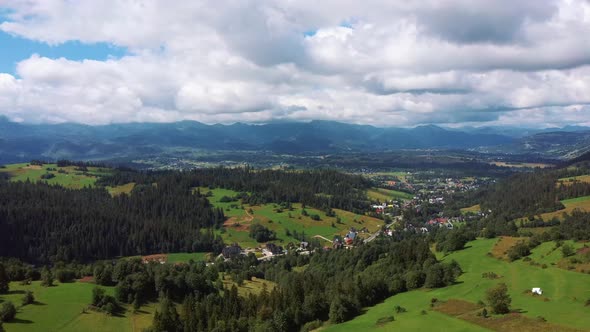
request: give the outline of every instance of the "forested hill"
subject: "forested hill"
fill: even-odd
[[[523,217],[527,217],[532,220],[534,216],[563,209],[564,205],[559,201],[590,195],[590,183],[579,181],[573,181],[565,183],[558,180],[582,175],[590,174],[590,169],[580,164],[579,167],[568,167],[552,170],[538,170],[534,172],[517,174],[500,181],[495,185],[487,188],[485,192],[480,194],[479,201],[483,210],[492,210],[492,216],[504,222]]]
[[[225,220],[223,210],[213,208],[205,197],[195,188],[210,186],[228,188],[238,191],[243,202],[253,205],[272,202],[283,203],[301,203],[327,211],[334,208],[363,212],[369,207],[364,193],[370,184],[366,179],[333,171],[292,171],[214,168],[184,172],[166,172],[152,173],[127,170],[119,170],[98,179],[96,187],[77,190],[41,183],[0,181],[0,257],[15,257],[32,262],[65,261],[89,261],[123,256],[142,255],[165,252],[221,251],[223,244],[221,238],[215,235]],[[111,196],[104,186],[131,183],[136,183],[131,193]]]

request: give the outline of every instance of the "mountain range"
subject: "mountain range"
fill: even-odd
[[[497,127],[448,129],[432,125],[419,126],[414,128],[384,128],[327,121],[272,123],[260,125],[238,123],[230,125],[209,125],[193,121],[186,121],[171,123],[134,123],[93,126],[69,123],[59,124],[28,124],[12,122],[5,118],[0,118],[0,163],[27,161],[34,159],[79,159],[96,160],[118,158],[135,158],[147,155],[154,155],[175,149],[188,149],[208,151],[266,151],[281,154],[356,152],[374,152],[407,149],[456,149],[498,153],[531,154],[551,158],[573,158],[590,150],[590,127],[569,127],[553,130],[539,130]]]

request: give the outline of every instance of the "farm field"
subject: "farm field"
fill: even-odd
[[[546,168],[555,166],[556,165],[544,163],[535,163],[513,162],[507,162],[493,161],[495,162],[490,162],[490,164],[502,167],[521,168]]]
[[[92,290],[96,285],[92,283],[75,282],[71,283],[58,283],[53,287],[42,287],[38,280],[29,285],[24,286],[14,282],[10,284],[10,294],[0,296],[1,300],[11,301],[18,306],[25,291],[29,290],[33,292],[37,303],[25,306],[19,309],[13,322],[4,323],[4,327],[7,332],[30,331],[139,331],[150,326],[155,308],[154,304],[143,306],[138,314],[134,314],[128,311],[118,316],[108,316],[104,313],[89,311],[81,312],[91,301]],[[111,296],[114,292],[114,287],[101,287],[106,289]]]
[[[400,191],[381,188],[373,188],[368,190],[367,191],[367,196],[372,200],[383,202],[387,202],[396,199],[412,199],[414,195]]]
[[[544,269],[540,267],[531,265],[521,260],[510,263],[487,255],[495,245],[497,239],[479,239],[468,244],[466,249],[442,257],[443,261],[456,260],[465,272],[455,285],[441,289],[412,291],[391,297],[379,305],[369,308],[366,313],[348,322],[327,327],[324,331],[359,331],[372,329],[377,327],[376,323],[379,318],[394,315],[395,321],[380,326],[379,330],[387,331],[419,329],[428,326],[429,330],[450,331],[476,331],[485,329],[463,320],[432,310],[429,303],[433,297],[443,301],[453,299],[463,300],[475,304],[484,298],[487,289],[501,282],[507,283],[512,301],[512,309],[520,311],[520,314],[510,315],[510,329],[529,331],[536,326],[530,322],[540,316],[547,320],[546,326],[548,329],[555,328],[554,324],[575,329],[587,331],[590,326],[590,317],[587,313],[586,300],[590,298],[590,275],[569,271],[551,266]],[[540,287],[544,292],[542,296],[535,297],[527,293],[533,287]],[[500,279],[492,280],[481,277],[484,272],[493,272],[499,275]],[[506,330],[507,326],[492,324],[502,324],[501,320],[489,321],[496,330]],[[407,308],[407,313],[395,314],[393,308],[396,304]],[[426,311],[425,315],[421,314],[422,309]]]
[[[79,189],[88,186],[94,186],[99,176],[108,174],[110,170],[105,168],[89,167],[87,172],[78,171],[76,166],[59,167],[55,164],[45,164],[40,166],[23,163],[17,164],[5,165],[5,168],[0,168],[0,172],[9,174],[11,181],[28,181],[35,182],[42,181],[51,184],[58,184],[71,189]],[[55,175],[50,179],[42,179],[41,176],[48,173]],[[63,173],[58,172],[60,169]]]
[[[366,227],[369,233],[359,235],[366,236],[376,231],[384,224],[382,220],[337,209],[333,209],[337,217],[328,217],[325,212],[307,207],[304,210],[301,204],[292,204],[292,210],[282,209],[276,204],[268,204],[257,206],[242,205],[241,202],[219,202],[223,196],[231,197],[235,196],[237,192],[225,189],[212,189],[212,196],[208,198],[214,206],[223,208],[225,215],[229,217],[225,223],[224,232],[220,233],[225,243],[237,243],[246,248],[258,247],[260,244],[253,239],[249,237],[249,226],[254,223],[258,223],[276,232],[277,242],[284,244],[291,242],[296,243],[300,242],[294,235],[295,231],[299,234],[305,233],[306,239],[318,235],[330,239],[335,235],[345,235],[352,226],[359,230]],[[320,221],[311,219],[312,215],[319,215]],[[205,194],[204,188],[199,188],[200,192]],[[302,211],[306,210],[307,216]]]

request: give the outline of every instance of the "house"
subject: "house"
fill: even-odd
[[[339,249],[343,247],[343,244],[341,240],[338,236],[335,236],[332,243],[332,248],[335,249]]]
[[[443,218],[439,217],[429,220],[428,223],[430,225],[443,225],[448,223],[448,218]]]
[[[142,262],[143,264],[147,264],[153,262],[163,264],[167,262],[167,255],[163,254],[154,254],[156,255],[143,256],[142,258]]]
[[[542,289],[540,288],[532,288],[532,294],[535,295],[542,295],[543,293]]]
[[[242,250],[242,248],[236,243],[234,243],[234,244],[230,246],[225,246],[227,247],[223,248],[222,253],[223,257],[227,259],[235,257],[241,254]]]

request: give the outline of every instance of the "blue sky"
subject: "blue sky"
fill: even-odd
[[[110,57],[118,58],[126,54],[126,49],[105,43],[91,44],[86,44],[76,41],[67,42],[63,44],[52,46],[48,44],[10,35],[10,34],[0,31],[0,72],[8,73],[16,75],[16,66],[18,62],[28,58],[33,54],[54,59],[62,57],[72,60],[81,60],[85,59],[104,60]]]

